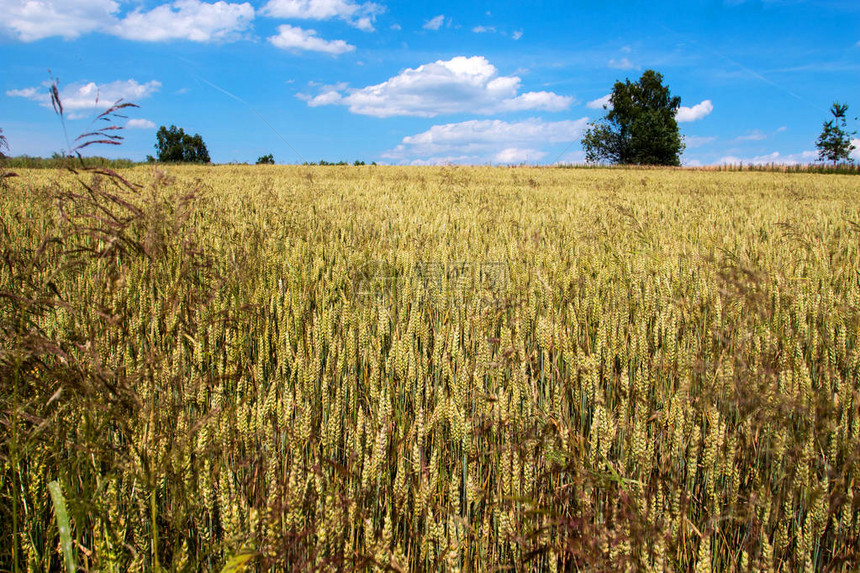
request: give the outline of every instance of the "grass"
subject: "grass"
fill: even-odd
[[[56,156],[51,158],[33,157],[24,155],[6,158],[5,163],[5,167],[13,169],[62,169],[75,164],[77,158]],[[129,159],[110,159],[102,157],[88,157],[85,159],[87,166],[115,169],[120,169],[131,168],[137,163]]]

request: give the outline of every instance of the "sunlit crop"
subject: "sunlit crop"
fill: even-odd
[[[0,465],[0,570],[58,570],[64,562],[48,483],[58,481],[66,498],[77,566],[103,571],[220,570],[228,560],[262,570],[559,570],[726,571],[853,570],[860,536],[860,343],[860,187],[856,176],[668,170],[227,166],[123,170],[134,190],[106,175],[23,169],[0,188],[0,421],[3,431]]]

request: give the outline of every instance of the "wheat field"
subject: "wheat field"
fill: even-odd
[[[222,166],[134,168],[115,176],[105,170],[20,170],[0,188],[0,422],[3,426],[0,456],[0,570],[178,571],[357,570],[396,571],[852,571],[857,567],[860,536],[860,186],[855,176],[794,173],[542,168]],[[68,513],[70,544],[62,544],[58,516]],[[48,487],[57,481],[67,506],[60,512]]]

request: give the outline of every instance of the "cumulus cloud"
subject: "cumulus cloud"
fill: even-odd
[[[493,157],[495,163],[512,164],[525,163],[534,161],[538,161],[546,156],[546,152],[540,151],[530,148],[525,149],[516,147],[510,147],[499,152]]]
[[[399,145],[382,156],[400,163],[446,163],[450,162],[467,163],[518,163],[526,161],[537,161],[548,157],[548,145],[566,143],[579,139],[587,126],[588,118],[550,122],[537,118],[533,118],[518,122],[507,122],[499,120],[473,120],[432,126],[428,131],[411,136],[404,137]]]
[[[306,93],[300,93],[296,94],[297,98],[307,102],[309,107],[316,107],[326,105],[333,105],[338,103],[342,98],[340,91],[345,90],[348,86],[347,82],[342,82],[335,84],[330,84],[326,85],[315,82],[309,82],[309,87],[317,89],[318,93],[315,97]]]
[[[79,0],[72,2],[57,0],[0,0],[0,10],[3,14],[0,28],[4,28],[22,41],[29,42],[49,37],[58,36],[68,39],[74,39],[84,34],[98,30],[107,21],[113,21],[114,15],[119,10],[119,3],[113,0]]]
[[[348,107],[352,113],[380,117],[403,116],[433,117],[442,114],[470,112],[480,114],[529,110],[560,111],[569,108],[574,98],[544,91],[518,94],[521,80],[518,76],[500,76],[496,68],[482,56],[466,57],[459,56],[446,61],[441,60],[412,69],[408,69],[380,84],[352,90],[323,90],[327,92],[335,91],[340,94],[339,98],[332,94],[320,93],[324,100],[311,99],[321,105],[323,101]]]
[[[585,106],[591,109],[604,109],[604,107],[608,109],[611,108],[611,93],[601,97],[594,100],[588,102]]]
[[[176,40],[187,40],[200,42],[223,41],[237,38],[239,33],[247,29],[254,18],[254,9],[250,3],[233,4],[222,1],[208,3],[197,0],[178,0],[170,4],[163,4],[149,11],[136,10],[125,17],[109,29],[113,34],[127,39],[154,42]]]
[[[47,90],[40,90],[39,88],[32,87],[28,88],[6,90],[6,95],[12,97],[22,97],[39,101],[39,100],[50,101]]]
[[[384,6],[371,2],[358,3],[350,0],[271,0],[260,10],[263,15],[277,18],[321,20],[340,19],[364,31],[373,31],[376,17],[384,11]]]
[[[338,104],[342,100],[342,96],[339,92],[332,90],[326,91],[316,96],[307,98],[308,105],[311,107],[316,107],[321,106]]]
[[[609,64],[608,62],[609,67],[617,69],[626,70],[632,69],[636,67],[627,57],[624,57],[619,60],[614,59],[610,59]]]
[[[677,122],[690,122],[699,120],[710,114],[713,110],[713,103],[709,100],[705,100],[691,107],[680,106],[676,114],[676,118]]]
[[[317,51],[336,55],[352,51],[356,48],[342,40],[325,40],[316,36],[316,31],[311,29],[306,30],[301,28],[288,25],[281,25],[278,29],[279,32],[277,36],[270,37],[268,40],[276,47],[287,50]]]
[[[149,41],[187,40],[203,42],[212,41],[224,41],[237,38],[241,32],[248,28],[254,17],[254,10],[250,3],[230,3],[222,0],[211,3],[194,0],[178,0],[169,4],[163,4],[148,11],[137,9],[125,15],[120,15],[120,2],[113,0],[0,0],[0,8],[4,15],[0,28],[4,28],[21,40],[27,42],[55,36],[73,39],[87,33],[100,32],[132,40]]]
[[[746,141],[761,141],[766,139],[767,135],[759,130],[753,130],[744,135],[736,137],[735,141],[739,142]]]
[[[439,30],[445,22],[445,15],[441,14],[425,22],[422,28],[429,30]]]
[[[150,120],[144,119],[129,119],[125,125],[126,128],[133,129],[156,129],[156,124]]]
[[[542,91],[538,92],[528,92],[511,99],[501,102],[497,111],[509,111],[540,110],[552,112],[562,111],[568,108],[573,102],[573,98],[568,96],[561,96],[552,92]]]
[[[817,161],[818,155],[816,151],[805,151],[793,154],[783,155],[776,151],[771,153],[752,157],[724,156],[716,163],[721,164],[736,165],[742,163],[746,165],[766,165],[771,164],[792,165],[813,163]]]
[[[108,108],[120,99],[135,103],[150,96],[161,87],[161,83],[157,81],[152,81],[141,84],[133,79],[116,81],[99,85],[94,82],[84,83],[80,82],[71,84],[60,89],[59,94],[64,109],[72,112],[84,110],[96,110],[100,111]],[[51,107],[50,95],[47,86],[42,89],[31,87],[22,89],[8,90],[6,94],[13,97],[23,97],[39,103],[45,107]]]
[[[472,32],[475,33],[492,33],[496,31],[495,27],[479,25],[472,28]]]
[[[691,149],[701,147],[709,143],[711,143],[717,139],[715,136],[688,136],[684,135],[684,141],[686,148]]]
[[[860,138],[855,138],[850,141],[855,146],[850,155],[850,157],[856,161],[860,161]]]
[[[512,39],[514,40],[518,40],[522,37],[523,33],[522,29],[518,31],[514,31],[512,34]]]

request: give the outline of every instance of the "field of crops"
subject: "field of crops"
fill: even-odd
[[[227,562],[249,570],[540,571],[852,571],[860,558],[860,178],[843,175],[597,169],[226,166],[123,170],[135,190],[106,175],[23,169],[0,188],[0,424],[0,570],[40,571],[70,566],[99,571],[221,570]],[[60,485],[66,512],[53,501],[48,484]],[[60,545],[63,516],[72,542]]]

